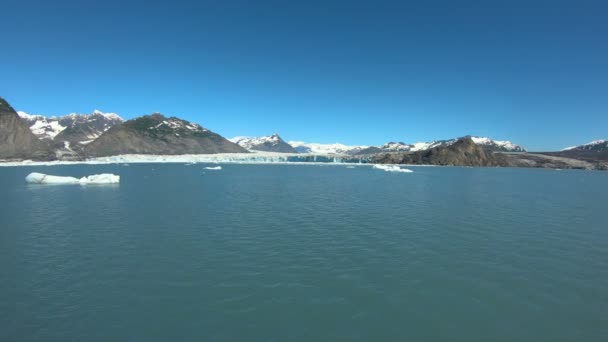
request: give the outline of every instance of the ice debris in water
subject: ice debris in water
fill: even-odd
[[[112,174],[104,174],[92,175],[80,178],[48,175],[34,172],[29,174],[25,179],[27,183],[36,184],[79,184],[83,185],[92,184],[112,184],[119,183],[120,176]]]
[[[205,167],[205,169],[210,170],[222,170],[222,167],[220,166],[216,166],[214,167]]]
[[[409,169],[401,168],[398,166],[392,165],[388,165],[377,164],[373,165],[373,168],[378,169],[380,169],[389,172],[397,172],[408,173],[412,173],[413,171]]]

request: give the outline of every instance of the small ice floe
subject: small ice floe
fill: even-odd
[[[356,167],[354,166],[348,166],[345,168],[353,169]]]
[[[222,167],[220,166],[217,166],[213,167],[205,167],[206,170],[222,170]]]
[[[395,172],[408,173],[412,173],[413,171],[409,169],[401,168],[400,167],[395,165],[390,165],[377,164],[373,165],[373,168],[378,169],[380,169],[389,172]]]
[[[101,174],[88,176],[80,178],[59,176],[48,175],[34,172],[29,174],[25,179],[27,183],[34,184],[78,184],[82,185],[95,184],[114,184],[119,183],[120,176],[112,174]]]

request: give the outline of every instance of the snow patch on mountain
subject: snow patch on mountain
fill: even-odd
[[[54,139],[57,134],[66,129],[66,127],[61,125],[58,120],[55,120],[50,118],[48,119],[44,116],[35,114],[31,115],[27,113],[22,111],[17,111],[19,116],[29,127],[32,132],[37,136],[42,139]]]
[[[148,128],[151,129],[157,129],[165,127],[175,130],[179,129],[188,130],[195,132],[205,132],[208,130],[197,124],[175,118],[170,118],[165,120],[164,120],[158,124]]]

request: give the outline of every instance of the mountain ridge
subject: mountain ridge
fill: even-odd
[[[158,112],[126,121],[112,127],[96,139],[84,147],[84,154],[88,157],[97,157],[124,154],[165,154],[169,155],[184,154],[242,153],[249,152],[238,145],[231,142],[219,135],[197,124],[175,117],[166,117]]]
[[[473,136],[408,144],[403,142],[388,142],[379,146],[308,143],[300,141],[285,142],[278,134],[260,137],[236,137],[229,140],[197,124],[175,117],[167,117],[159,113],[145,115],[126,121],[116,114],[95,110],[90,114],[72,114],[48,117],[18,112],[5,100],[0,97],[0,159],[71,160],[129,154],[171,155],[198,154],[266,152],[291,154],[300,153],[309,154],[315,161],[318,156],[377,163],[415,164],[469,166],[497,166],[608,169],[608,141],[600,140],[554,152],[527,152],[524,148],[509,141],[492,140],[486,137]]]

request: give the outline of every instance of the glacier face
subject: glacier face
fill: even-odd
[[[347,145],[339,143],[328,144],[316,143],[309,143],[301,141],[289,141],[288,144],[292,146],[298,153],[316,154],[323,155],[338,155],[342,154],[347,155],[355,154],[360,151],[369,147],[364,145]]]
[[[92,164],[111,164],[142,163],[181,163],[185,164],[204,163],[230,163],[253,164],[301,164],[305,163],[364,164],[368,162],[367,158],[360,158],[355,156],[341,155],[329,155],[295,154],[264,152],[257,152],[255,153],[230,153],[208,154],[161,155],[152,155],[130,154],[93,158],[80,161],[58,161],[42,162],[34,161],[6,162],[0,163],[0,166],[26,166],[49,165]]]

